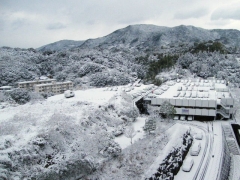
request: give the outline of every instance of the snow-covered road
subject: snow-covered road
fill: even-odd
[[[193,128],[199,128],[203,131],[205,135],[201,143],[202,148],[200,154],[197,156],[192,156],[194,160],[194,164],[190,172],[183,172],[181,169],[179,172],[174,178],[176,180],[188,179],[189,180],[193,179],[196,180],[209,180],[218,179],[220,172],[222,164],[221,159],[222,159],[223,147],[222,131],[221,122],[217,121],[213,122],[209,122],[205,123],[197,122],[185,123],[183,124],[188,124]],[[189,152],[187,156],[191,156]]]
[[[207,160],[208,157],[207,156],[210,150],[210,145],[208,129],[207,127],[210,126],[202,122],[201,124],[197,122],[198,123],[194,123],[188,124],[190,123],[183,123],[190,126],[191,127],[191,131],[193,134],[201,132],[203,135],[203,139],[201,140],[196,140],[195,138],[193,143],[199,142],[201,145],[201,150],[198,156],[191,156],[190,154],[191,148],[186,158],[190,156],[193,158],[194,162],[194,164],[190,172],[185,172],[180,169],[180,170],[176,176],[173,178],[176,180],[180,180],[187,179],[189,180],[194,179],[198,179],[200,180],[201,178],[204,174],[204,167],[206,167],[208,163]]]

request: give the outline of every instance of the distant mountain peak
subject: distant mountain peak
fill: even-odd
[[[85,41],[81,41],[67,40],[61,40],[59,41],[45,45],[36,49],[39,51],[56,51],[65,50],[80,46]]]
[[[190,25],[181,25],[174,27],[168,27],[160,26],[149,24],[134,24],[121,29],[119,29],[105,36],[99,38],[93,39],[89,39],[85,41],[62,40],[39,48],[37,49],[41,51],[52,50],[56,51],[70,49],[78,48],[83,49],[90,48],[103,48],[103,49],[115,47],[119,47],[128,49],[133,48],[144,50],[148,49],[153,50],[161,50],[165,52],[169,50],[173,46],[177,47],[186,44],[190,46],[197,42],[206,42],[210,40],[213,41],[217,40],[224,44],[227,47],[239,47],[240,37],[240,31],[236,30],[225,30],[217,29],[209,30],[197,27]]]

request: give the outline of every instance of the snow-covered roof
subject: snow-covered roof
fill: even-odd
[[[196,80],[182,80],[178,82],[175,82],[177,83],[171,85],[166,88],[167,84],[164,84],[158,88],[165,92],[161,93],[163,94],[156,93],[156,98],[163,98],[172,99],[170,98],[179,99],[191,98],[198,99],[207,99],[216,100],[219,98],[230,98],[231,96],[227,85],[226,87],[225,81],[215,80],[200,80],[202,81]],[[157,92],[158,90],[159,89],[155,90]],[[177,93],[180,92],[182,93]]]
[[[48,83],[44,84],[38,84],[35,86],[39,87],[52,85],[56,85],[65,84],[72,83],[72,81],[66,81],[64,82],[55,82],[51,84]]]
[[[18,84],[32,83],[41,82],[49,82],[56,81],[56,79],[44,79],[46,80],[42,80],[28,81],[18,82]]]
[[[0,89],[7,89],[12,88],[12,86],[1,86]]]

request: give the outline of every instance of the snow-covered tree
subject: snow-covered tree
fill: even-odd
[[[146,131],[150,134],[152,131],[156,130],[156,122],[155,118],[153,119],[154,118],[149,118],[145,120],[144,131]]]
[[[127,138],[130,138],[131,142],[132,145],[132,140],[135,135],[136,135],[136,133],[133,126],[128,126],[125,130],[125,132],[124,133]]]
[[[176,111],[173,105],[167,101],[164,101],[160,107],[160,115],[161,113],[163,117],[169,119],[173,117],[176,112]]]
[[[17,89],[13,90],[11,93],[10,91],[10,96],[16,103],[20,104],[24,104],[30,101],[31,98],[28,91],[24,89]]]

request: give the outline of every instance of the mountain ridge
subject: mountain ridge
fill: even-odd
[[[63,40],[43,46],[36,49],[41,51],[54,50],[60,51],[70,49],[89,49],[96,48],[107,49],[115,47],[120,48],[133,48],[144,51],[149,49],[154,51],[155,50],[162,52],[166,51],[170,51],[171,47],[181,47],[185,46],[187,50],[187,48],[192,47],[194,43],[198,43],[212,41],[216,41],[220,42],[230,49],[236,47],[240,48],[240,31],[235,29],[206,29],[189,25],[181,25],[173,27],[169,27],[153,25],[149,24],[138,24],[134,25],[130,25],[124,28],[116,30],[109,34],[102,37],[97,38],[93,39],[88,39],[84,41]]]
[[[57,51],[70,49],[77,46],[80,46],[84,41],[66,40],[59,40],[61,41],[58,41],[45,45],[42,46],[36,49],[39,51]]]

